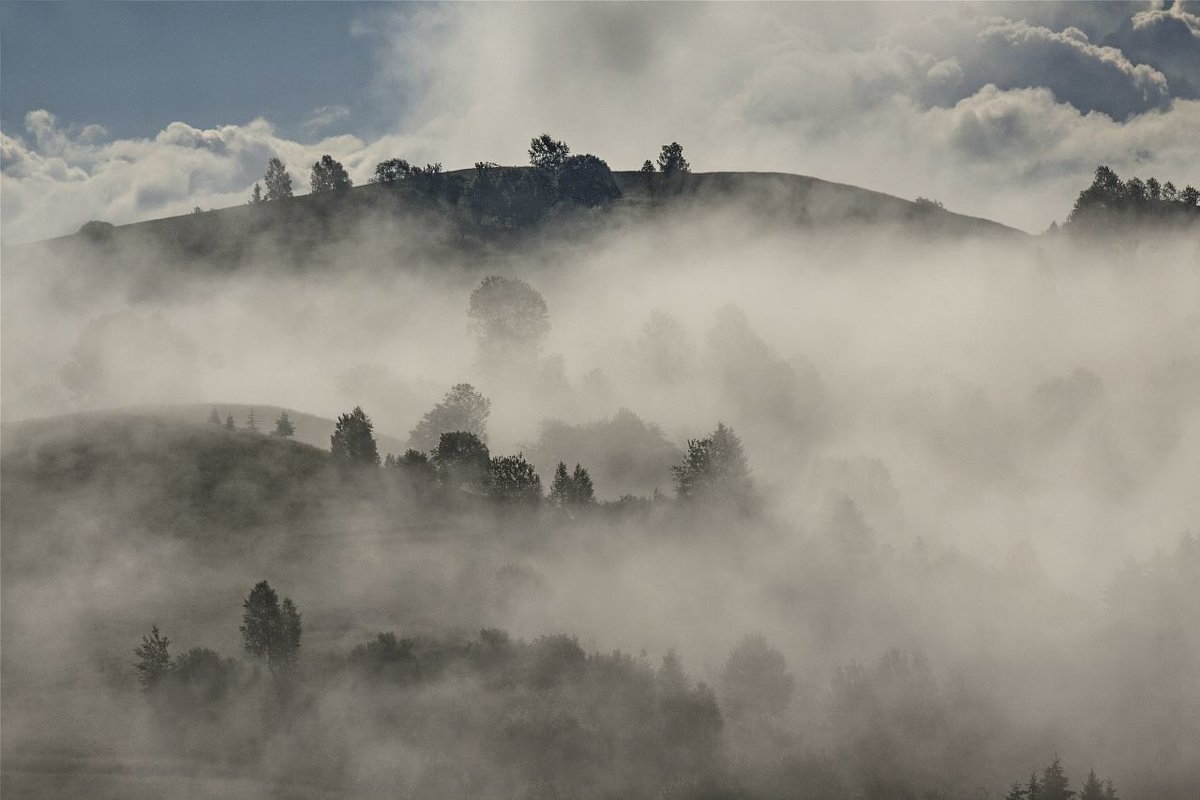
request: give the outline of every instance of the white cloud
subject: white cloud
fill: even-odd
[[[327,151],[343,162],[357,183],[367,180],[377,161],[396,156],[460,167],[482,160],[523,163],[529,137],[545,131],[568,141],[576,152],[597,152],[615,168],[635,169],[664,142],[681,141],[695,169],[759,169],[809,174],[909,197],[934,195],[951,208],[1037,231],[1063,216],[1097,164],[1183,183],[1200,183],[1197,101],[1171,95],[1170,75],[1094,38],[1119,26],[1111,9],[1052,29],[1048,10],[1037,22],[996,16],[1006,6],[913,6],[878,8],[850,27],[843,9],[812,6],[543,5],[423,6],[365,34],[378,51],[377,98],[399,97],[396,132],[367,143],[345,134],[307,145],[281,138],[265,120],[204,130],[176,121],[152,138],[109,141],[96,128],[63,129],[48,111],[30,112],[24,137],[3,136],[3,235],[7,241],[67,233],[91,217],[120,222],[241,203],[273,154],[288,163],[298,189],[306,185],[308,166]],[[1122,10],[1126,26],[1177,33],[1183,11],[1136,13]],[[312,132],[345,119],[345,108],[324,106],[309,117]]]

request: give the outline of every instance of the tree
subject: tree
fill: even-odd
[[[581,508],[594,504],[595,500],[593,483],[587,470],[577,463],[572,476],[573,491],[570,499],[572,507]]]
[[[331,450],[335,463],[344,466],[378,466],[380,462],[377,446],[373,433],[373,425],[369,417],[365,414],[360,406],[356,406],[350,413],[340,415],[335,427],[335,431],[331,438]]]
[[[373,176],[370,179],[370,183],[387,186],[394,186],[407,179],[411,174],[413,169],[407,160],[396,158],[377,163]]]
[[[475,493],[483,492],[489,485],[491,466],[490,454],[486,445],[474,433],[457,431],[441,433],[439,444],[432,454],[432,461],[442,482],[455,489],[460,489]]]
[[[621,192],[607,163],[592,154],[570,156],[564,160],[558,168],[557,190],[559,198],[572,201],[588,207],[595,207],[605,205],[621,197]]]
[[[742,513],[749,513],[756,509],[758,501],[741,442],[732,429],[719,422],[717,429],[706,438],[688,441],[688,449],[682,463],[672,468],[678,496],[684,502],[701,502],[729,508]]]
[[[481,360],[486,366],[497,366],[512,360],[530,361],[536,359],[550,326],[546,303],[540,294],[522,279],[491,276],[484,279],[470,296],[468,314],[470,321],[470,329],[477,341]]]
[[[763,634],[747,634],[731,652],[720,676],[720,686],[724,707],[731,718],[757,718],[781,716],[791,700],[795,687],[795,679],[787,672],[785,658],[779,650],[769,645]]]
[[[465,431],[475,434],[486,444],[486,421],[490,411],[491,401],[476,390],[471,384],[461,383],[452,387],[435,407],[429,411],[409,434],[409,447],[422,451],[432,451],[438,444],[442,433],[454,431]]]
[[[310,175],[310,185],[312,194],[318,194],[348,191],[353,185],[352,181],[341,163],[333,159],[330,154],[325,154],[313,165]]]
[[[224,424],[224,428],[229,431],[232,431],[236,429],[236,426],[232,415],[231,413],[226,415],[226,419]]]
[[[1080,800],[1105,800],[1103,786],[1097,777],[1094,770],[1089,771],[1088,775],[1082,788],[1079,795]]]
[[[1038,796],[1038,800],[1067,800],[1075,796],[1075,792],[1069,789],[1069,782],[1061,765],[1059,757],[1055,755],[1051,763],[1043,771],[1041,792]]]
[[[1029,782],[1025,789],[1025,797],[1029,800],[1041,800],[1042,796],[1042,787],[1036,772],[1030,774]]]
[[[300,650],[302,631],[302,624],[301,615],[293,602],[290,598],[285,597],[281,604],[280,610],[281,624],[278,648],[278,662],[285,668],[291,669],[298,662]]]
[[[264,182],[266,189],[265,200],[269,202],[293,197],[292,181],[282,161],[278,158],[272,157],[269,161],[268,168],[264,178]]]
[[[285,597],[281,607],[277,593],[264,579],[254,586],[243,604],[243,622],[239,629],[243,638],[243,646],[248,655],[265,660],[271,669],[289,669],[295,665],[300,651],[301,627],[301,617],[293,602]]]
[[[647,158],[644,162],[640,170],[642,176],[643,184],[647,192],[652,195],[655,187],[655,164]]]
[[[290,438],[294,435],[295,431],[294,425],[286,411],[282,411],[275,423],[275,427],[271,435],[276,437],[285,439]]]
[[[556,467],[555,474],[548,497],[548,502],[552,507],[563,508],[569,507],[573,489],[573,482],[564,462],[560,461]]]
[[[569,147],[563,142],[554,140],[548,134],[544,133],[540,136],[532,139],[528,153],[532,166],[547,173],[552,176],[557,175],[567,159],[570,152]]]
[[[1005,796],[1003,800],[1026,800],[1027,797],[1025,788],[1018,783],[1014,782]]]
[[[535,507],[542,501],[541,481],[533,466],[526,460],[522,454],[491,458],[488,492],[490,498],[501,505]]]
[[[252,432],[258,432],[259,428],[256,421],[254,411],[252,408],[248,414],[246,426],[246,430]]]
[[[683,155],[683,148],[679,143],[674,142],[662,146],[658,161],[659,170],[664,176],[671,177],[690,172],[690,165]]]
[[[410,448],[401,456],[397,458],[389,454],[385,466],[398,472],[406,483],[413,489],[419,492],[427,490],[436,482],[437,474],[435,467],[427,454]]]
[[[588,471],[579,464],[576,465],[573,473],[568,473],[565,463],[559,462],[555,474],[548,501],[551,506],[568,510],[579,510],[595,504],[594,487]]]
[[[249,205],[258,205],[265,201],[264,200],[260,182],[256,182],[252,190]]]
[[[221,420],[217,410],[215,406],[211,409],[208,421],[211,424],[219,426],[221,425]]]
[[[141,644],[134,652],[138,659],[134,666],[140,684],[143,691],[148,692],[156,687],[170,668],[170,658],[168,649],[170,641],[167,637],[161,636],[158,627],[154,624],[150,636],[143,636]]]

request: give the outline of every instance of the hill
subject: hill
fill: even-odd
[[[419,237],[425,252],[481,253],[498,242],[507,246],[541,236],[551,226],[571,226],[581,219],[594,225],[595,217],[584,209],[557,210],[532,226],[481,220],[479,211],[466,196],[475,170],[457,170],[440,175],[436,187],[361,185],[341,194],[305,195],[255,206],[246,205],[115,226],[102,222],[87,223],[77,233],[6,249],[13,258],[48,247],[53,251],[78,252],[78,248],[98,255],[134,247],[154,247],[154,260],[176,263],[208,262],[210,266],[234,268],[272,247],[283,248],[293,262],[314,262],[324,246],[335,243],[365,221],[377,222],[372,233],[382,238],[374,250],[386,258],[400,256],[412,248],[412,239]],[[787,173],[723,172],[689,173],[668,184],[662,175],[647,176],[634,170],[611,173],[623,196],[603,215],[623,225],[674,209],[687,213],[699,205],[746,213],[762,223],[787,227],[895,226],[918,235],[955,238],[971,236],[996,237],[1014,241],[1028,238],[1023,232],[989,220],[957,214],[932,203],[911,201],[858,187]],[[504,203],[522,206],[536,201],[527,182],[514,180]],[[532,167],[497,168],[516,177],[533,175]]]

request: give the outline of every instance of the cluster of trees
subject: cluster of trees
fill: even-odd
[[[588,470],[578,463],[570,473],[564,462],[559,462],[548,496],[544,497],[541,476],[523,454],[492,456],[486,443],[485,421],[491,402],[468,384],[458,384],[423,418],[410,436],[410,443],[427,443],[437,436],[437,444],[425,452],[413,447],[400,456],[388,454],[382,465],[397,472],[419,495],[438,485],[452,496],[486,497],[500,505],[535,508],[547,501],[552,507],[577,510],[595,505],[594,485]],[[708,437],[688,441],[688,451],[681,464],[671,468],[680,502],[710,509],[719,508],[748,516],[757,512],[760,504],[741,441],[730,427],[720,423]],[[330,448],[335,462],[344,467],[376,467],[381,463],[371,421],[360,406],[338,418]],[[443,429],[461,423],[470,430]]]
[[[1026,783],[1014,782],[1003,800],[1070,800],[1077,797],[1081,800],[1119,800],[1111,779],[1100,782],[1094,770],[1090,770],[1081,789],[1078,793],[1070,788],[1070,783],[1057,755],[1039,776],[1035,770]]]
[[[419,167],[400,157],[378,162],[369,183],[393,189],[410,189],[455,208],[461,205],[477,225],[487,228],[516,229],[535,224],[553,208],[564,203],[587,208],[605,207],[623,195],[607,162],[594,154],[572,154],[569,145],[544,133],[532,139],[528,151],[530,167],[504,167],[492,162],[476,162],[473,176],[447,175],[439,162]],[[681,176],[691,170],[681,145],[675,142],[663,146],[656,165],[647,159],[641,170],[647,177],[647,189],[653,192],[660,186],[679,188]],[[354,186],[342,164],[326,154],[310,168],[310,189],[313,194],[345,192]],[[255,204],[293,197],[292,181],[282,160],[272,157],[265,178],[253,186],[250,203]]]
[[[669,190],[678,191],[682,185],[683,176],[691,171],[690,164],[683,155],[683,148],[679,143],[673,142],[669,144],[664,144],[657,159],[657,171],[655,162],[648,159],[644,161],[640,170],[647,192],[653,196],[660,186]]]
[[[243,665],[208,648],[193,648],[173,660],[170,653],[170,639],[162,635],[156,623],[134,651],[136,658],[134,668],[141,690],[157,705],[175,710],[190,710],[211,705],[224,699],[236,685]],[[294,671],[299,661],[302,632],[301,614],[291,599],[285,596],[281,602],[276,591],[264,580],[255,585],[243,603],[243,620],[240,629],[244,652],[257,664],[265,665],[273,675],[282,676]]]
[[[286,411],[282,411],[275,422],[275,426],[270,435],[279,438],[289,439],[294,436],[295,432],[294,424]],[[223,422],[217,408],[213,407],[208,418],[209,424],[222,427],[227,430],[231,431],[238,430],[232,413],[227,413]],[[242,430],[253,433],[260,432],[253,408],[248,412],[246,421]]]
[[[1124,223],[1163,221],[1200,221],[1200,191],[1190,185],[1179,191],[1171,181],[1161,183],[1154,177],[1143,180],[1136,177],[1123,181],[1111,168],[1102,165],[1097,168],[1092,184],[1080,193],[1068,218],[1068,226],[1097,230]]]

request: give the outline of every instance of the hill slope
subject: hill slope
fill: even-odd
[[[258,206],[240,206],[116,226],[90,222],[77,233],[7,249],[13,254],[47,245],[55,249],[83,246],[101,252],[122,245],[156,245],[159,257],[174,261],[207,260],[213,264],[233,267],[262,251],[262,245],[286,245],[289,251],[302,257],[331,242],[364,220],[376,220],[385,238],[397,252],[405,249],[405,240],[419,233],[425,246],[469,252],[504,235],[504,231],[485,230],[469,223],[459,200],[434,199],[412,188],[390,188],[367,184],[340,195],[306,195]],[[957,214],[944,209],[845,184],[786,173],[725,172],[692,173],[667,191],[659,174],[650,179],[636,170],[612,173],[623,194],[612,210],[629,212],[633,220],[660,210],[701,204],[744,211],[760,221],[786,226],[809,225],[837,227],[847,225],[896,226],[919,234],[942,237],[986,236],[1017,240],[1028,238],[1026,233],[989,220]],[[457,198],[474,170],[446,172],[446,180],[459,187],[449,194]],[[527,231],[535,236],[544,223]],[[569,216],[555,215],[560,224]]]

